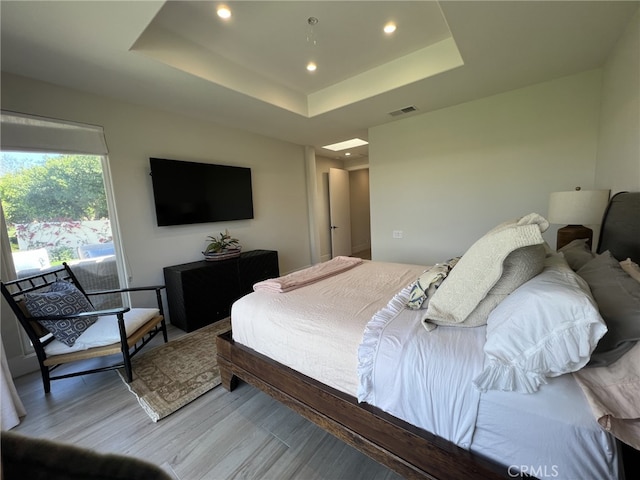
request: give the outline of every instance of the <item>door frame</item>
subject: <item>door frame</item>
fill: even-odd
[[[351,215],[350,196],[349,171],[344,169],[331,167],[329,171],[329,220],[331,251],[331,257],[342,256],[350,256],[352,253],[351,236]]]

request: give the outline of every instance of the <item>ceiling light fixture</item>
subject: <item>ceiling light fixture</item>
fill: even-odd
[[[396,31],[396,24],[392,22],[390,22],[386,24],[383,29],[386,34],[390,34]]]
[[[231,17],[231,13],[230,9],[226,6],[222,5],[223,6],[219,6],[217,10],[217,14],[220,18],[225,19],[225,20],[230,18]]]
[[[339,151],[348,149],[360,146],[367,145],[368,142],[358,138],[353,139],[333,144],[323,146],[323,148],[334,151]]]
[[[311,50],[309,51],[314,52],[309,56],[313,57],[315,53],[313,49],[317,46],[317,38],[315,33],[314,26],[318,24],[319,21],[318,18],[312,16],[307,19],[308,28],[306,37],[306,41],[309,46],[310,44]],[[317,64],[313,61],[309,61],[306,67],[307,71],[311,72],[315,72],[317,69]]]
[[[307,21],[309,28],[307,34],[307,42],[314,46],[318,45],[317,44],[317,39],[315,35],[314,26],[318,24],[319,22],[318,18],[312,16],[307,19]]]

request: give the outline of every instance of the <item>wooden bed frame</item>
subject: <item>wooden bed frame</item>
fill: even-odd
[[[406,478],[425,479],[467,478],[482,479],[513,478],[507,468],[461,448],[446,440],[396,418],[374,407],[360,403],[354,398],[295,371],[269,358],[233,341],[231,331],[217,338],[217,356],[223,387],[231,392],[240,379],[265,392],[330,433]],[[640,226],[637,215],[640,204],[640,192],[619,194],[613,197],[602,225],[600,252],[610,249],[616,258],[632,258],[637,262],[640,257],[639,249]],[[610,215],[614,220],[610,229],[606,220]],[[627,240],[622,242],[617,234],[622,234]]]
[[[481,458],[443,439],[411,425],[366,404],[359,404],[356,399],[297,372],[250,349],[234,342],[229,332],[217,337],[217,357],[223,387],[230,391],[234,389],[239,378],[265,392],[330,433],[406,478],[425,479],[460,478],[489,479],[508,478],[506,469]]]

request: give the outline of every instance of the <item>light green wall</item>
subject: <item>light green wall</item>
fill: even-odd
[[[595,70],[412,117],[369,129],[370,155],[372,254],[374,260],[432,264],[463,253],[481,235],[500,222],[534,212],[546,215],[549,193],[576,187],[592,188],[594,184],[601,91],[601,70]],[[545,236],[555,246],[555,225]],[[403,230],[403,239],[392,238],[393,230]]]
[[[497,223],[533,211],[547,215],[548,193],[577,187],[609,189],[613,191],[640,191],[640,11],[630,22],[602,68],[406,119],[371,129],[369,134],[372,226],[372,251],[374,260],[388,260],[431,264],[463,253],[475,239]],[[554,247],[558,225],[552,225],[544,237]],[[392,230],[404,230],[404,239],[392,239]]]
[[[640,21],[640,10],[632,20],[610,55],[604,67],[601,124],[597,157],[596,182],[598,188],[611,189],[612,193],[620,191],[640,191]]]

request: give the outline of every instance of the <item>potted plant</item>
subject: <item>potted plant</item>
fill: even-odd
[[[207,236],[207,244],[204,251],[202,252],[205,257],[205,260],[212,261],[236,257],[240,255],[241,251],[241,247],[238,239],[231,237],[227,229],[225,231],[218,234],[218,236]]]

